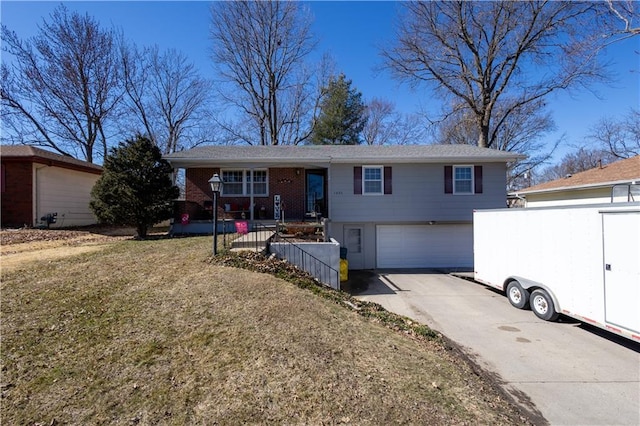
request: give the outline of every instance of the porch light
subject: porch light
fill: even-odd
[[[218,174],[214,174],[210,180],[208,181],[211,187],[213,194],[213,256],[217,255],[217,207],[218,195],[222,188],[223,182],[220,178]]]
[[[221,191],[223,185],[223,181],[221,179],[218,174],[214,174],[208,181],[214,194]]]

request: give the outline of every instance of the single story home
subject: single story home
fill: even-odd
[[[95,183],[102,173],[102,167],[97,165],[35,147],[24,145],[4,145],[0,147],[1,177],[1,219],[2,227],[32,227],[43,226],[58,227],[81,226],[96,224],[97,220],[89,208],[90,193]]]
[[[548,182],[526,188],[509,194],[512,196],[524,200],[525,207],[539,207],[602,203],[634,201],[640,201],[640,155],[612,163],[581,172]]]
[[[163,156],[174,168],[185,170],[185,201],[177,207],[176,218],[211,219],[212,194],[208,180],[217,173],[224,182],[219,202],[223,213],[242,216],[250,220],[275,220],[298,221],[326,219],[328,235],[346,248],[349,269],[400,268],[469,268],[473,266],[472,213],[474,209],[502,208],[506,206],[506,186],[507,164],[525,157],[517,154],[467,145],[349,146],[325,145],[321,146],[203,146]]]

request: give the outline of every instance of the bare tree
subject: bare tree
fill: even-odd
[[[381,145],[390,144],[394,136],[394,127],[397,117],[395,111],[395,107],[392,102],[382,99],[375,98],[366,104],[364,116],[366,120],[362,135],[365,144],[370,145]]]
[[[107,146],[106,123],[122,95],[114,31],[101,29],[98,22],[90,16],[69,12],[62,4],[53,11],[48,22],[44,19],[37,35],[27,40],[22,40],[5,26],[2,26],[3,50],[15,59],[7,65],[3,64],[0,92],[3,111],[2,117],[5,131],[2,138],[10,142],[28,143],[51,148],[63,154],[77,157],[93,163],[97,156],[106,156]]]
[[[200,76],[195,67],[184,54],[173,49],[160,53],[158,46],[146,48],[141,51],[134,45],[123,47],[123,71],[126,93],[126,115],[134,120],[129,120],[129,133],[143,129],[148,138],[166,154],[194,146],[205,141],[212,141],[215,137],[206,131],[206,125],[212,121],[207,117],[209,102],[213,84]]]
[[[506,122],[529,104],[538,102],[551,93],[604,79],[605,75],[602,67],[593,60],[603,43],[601,35],[591,19],[597,8],[592,3],[536,1],[517,2],[511,1],[481,2],[460,1],[438,2],[406,2],[406,13],[399,27],[397,45],[382,52],[388,66],[398,78],[414,85],[429,83],[438,95],[449,101],[450,108],[445,114],[463,112],[472,119],[477,131],[477,145],[483,147],[499,147],[499,137]]]
[[[604,12],[604,18],[602,23],[604,31],[604,35],[613,41],[617,41],[634,36],[640,35],[640,26],[638,22],[640,19],[640,9],[637,1],[631,0],[606,0],[607,11],[609,16]]]
[[[422,143],[427,131],[423,126],[420,119],[415,115],[407,115],[397,112],[393,103],[387,100],[374,98],[366,104],[365,116],[366,122],[362,134],[363,139],[365,144],[372,145],[398,145]]]
[[[225,100],[238,109],[243,116],[243,125],[229,123],[226,128],[239,140],[247,144],[276,145],[285,143],[296,144],[309,137],[311,128],[300,123],[310,123],[318,97],[310,94],[313,90],[312,74],[304,64],[304,60],[316,45],[310,30],[312,22],[300,3],[276,1],[237,1],[233,2],[215,2],[212,7],[212,23],[211,38],[213,42],[212,57],[218,68],[222,81],[228,85],[223,95]]]
[[[604,118],[597,123],[591,130],[589,138],[600,146],[600,149],[605,150],[617,158],[628,158],[633,156],[640,155],[640,110],[632,109],[625,116],[618,120],[608,118]]]
[[[615,161],[616,159],[612,154],[604,150],[598,148],[592,149],[582,147],[567,154],[556,164],[545,168],[534,178],[536,184],[558,179],[584,171],[605,165]]]
[[[548,162],[555,150],[562,140],[562,137],[549,146],[547,135],[557,129],[550,113],[546,111],[544,102],[540,99],[535,102],[528,103],[515,110],[510,111],[507,117],[499,120],[500,126],[496,128],[490,127],[490,133],[494,141],[493,149],[514,152],[527,155],[527,159],[509,165],[508,184],[509,188],[515,188],[525,184],[523,180],[525,176],[529,176],[531,171]],[[475,117],[466,110],[462,110],[457,113],[449,115],[445,121],[436,124],[436,143],[445,144],[476,144],[480,130],[476,124]],[[505,112],[499,102],[494,111],[494,116],[501,118]]]

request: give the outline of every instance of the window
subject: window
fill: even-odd
[[[267,172],[263,170],[253,170],[253,189],[254,195],[267,195]],[[249,186],[247,189],[247,194],[251,194],[251,189]],[[248,181],[251,175],[249,171],[247,173]]]
[[[454,166],[454,194],[473,194],[473,179],[472,166]]]
[[[262,196],[268,195],[268,187],[267,170],[253,170],[253,180],[252,177],[252,170],[222,170],[222,179],[224,183],[222,190],[223,195],[228,196],[236,195],[237,196],[249,196],[253,191],[253,195]]]
[[[357,195],[368,194],[383,194],[388,195],[392,194],[392,166],[355,166],[353,169],[353,193]]]
[[[223,195],[243,195],[244,171],[222,171],[222,179],[224,183],[222,189]]]
[[[483,167],[480,165],[470,166],[472,165],[456,166],[447,165],[449,166],[444,166],[444,190],[445,194],[483,194]]]
[[[362,253],[362,228],[348,228],[347,231],[347,241],[346,245],[349,253],[354,254],[358,254]]]
[[[363,194],[383,194],[383,166],[363,166]]]

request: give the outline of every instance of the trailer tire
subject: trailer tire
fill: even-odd
[[[523,288],[517,280],[513,280],[508,283],[506,290],[506,295],[508,299],[512,306],[519,309],[525,309],[529,307],[529,301],[530,295],[529,291]]]
[[[536,289],[531,293],[530,300],[531,309],[537,317],[546,321],[554,321],[558,318],[559,314],[555,310],[553,301],[549,295],[545,290],[541,289]]]

